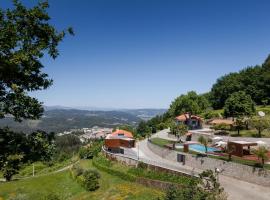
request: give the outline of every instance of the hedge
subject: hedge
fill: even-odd
[[[101,159],[94,158],[92,163],[94,167],[96,167],[98,169],[108,173],[109,174],[116,176],[117,176],[122,179],[124,180],[131,181],[131,182],[136,181],[136,177],[133,175],[123,172],[119,171],[109,167],[102,165],[102,163],[99,163],[99,160]]]

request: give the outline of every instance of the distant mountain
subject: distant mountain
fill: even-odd
[[[167,110],[168,109],[125,109],[121,110],[121,111],[131,114],[144,120],[148,120],[158,115],[160,115],[164,114]]]
[[[115,127],[121,124],[127,124],[136,125],[141,119],[138,117],[127,112],[119,111],[93,111],[73,109],[64,109],[61,108],[57,109],[45,109],[43,117],[39,120],[26,120],[21,123],[15,122],[12,117],[8,117],[0,120],[0,127],[8,126],[17,131],[30,132],[34,130],[39,130],[37,129],[48,131],[61,132],[67,130],[78,128],[97,126],[106,127]]]

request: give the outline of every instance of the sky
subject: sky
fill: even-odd
[[[57,105],[72,107],[120,108],[168,108],[171,102],[178,96],[192,90],[201,93],[208,92],[219,77],[230,72],[234,72],[249,66],[263,63],[270,51],[270,17],[269,13],[270,1],[264,0],[169,0],[49,0],[50,6],[48,11],[51,17],[51,23],[60,30],[72,26],[76,36],[67,36],[59,46],[60,56],[55,60],[48,58],[43,59],[44,71],[54,80],[54,84],[49,89],[32,93],[30,94],[48,106]],[[10,6],[9,0],[0,0],[0,7],[4,8]],[[28,6],[36,4],[36,0],[22,0]]]

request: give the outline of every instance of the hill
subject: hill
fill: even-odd
[[[125,124],[136,125],[141,119],[138,117],[127,112],[119,111],[92,111],[72,109],[54,109],[50,110],[45,110],[44,114],[40,120],[25,120],[21,123],[15,122],[12,117],[7,117],[0,120],[0,127],[8,126],[17,131],[30,132],[34,130],[39,130],[37,129],[48,131],[61,132],[67,130],[79,128],[96,126],[107,127],[113,127],[117,126],[121,124]]]

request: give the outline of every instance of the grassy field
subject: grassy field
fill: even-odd
[[[237,131],[229,131],[230,136],[235,137],[253,137],[258,138],[258,131],[256,130],[241,130],[240,133],[240,135],[238,135]],[[264,138],[270,138],[270,130],[264,130],[263,132],[262,130],[261,137]]]
[[[98,200],[119,200],[123,199],[128,200],[148,200],[156,199],[164,194],[160,191],[156,190],[134,183],[125,181],[117,177],[101,172],[100,187],[97,191],[93,192],[87,192],[78,184],[71,178],[68,171],[64,171],[56,174],[48,175],[32,178],[22,180],[14,181],[7,183],[0,183],[0,199],[8,199],[17,195],[25,196],[25,199],[34,200],[45,200],[48,194],[55,194],[62,199],[81,200],[85,199]],[[86,160],[79,162],[82,166],[89,169],[93,168],[91,161]]]
[[[155,137],[157,138],[151,138],[151,141],[152,143],[161,147],[163,147],[168,144],[172,143],[173,142],[165,139],[159,138]]]
[[[99,168],[101,168],[97,166],[101,166],[104,170],[104,166],[106,168],[105,171],[109,170],[110,174],[113,171],[117,171],[122,173],[117,175],[124,178],[131,177],[131,179],[141,178],[145,178],[155,180],[173,183],[180,185],[188,185],[197,180],[190,177],[183,176],[159,171],[151,170],[147,169],[147,165],[140,163],[138,167],[127,166],[120,163],[116,161],[111,161],[109,160],[105,157],[100,155],[98,158],[94,158],[93,163],[94,164]]]
[[[260,106],[256,106],[256,112],[261,111],[265,112],[266,115],[270,115],[270,105],[264,106],[258,105]],[[216,114],[222,115],[224,111],[223,109],[219,109],[217,110],[213,110],[212,112]]]

